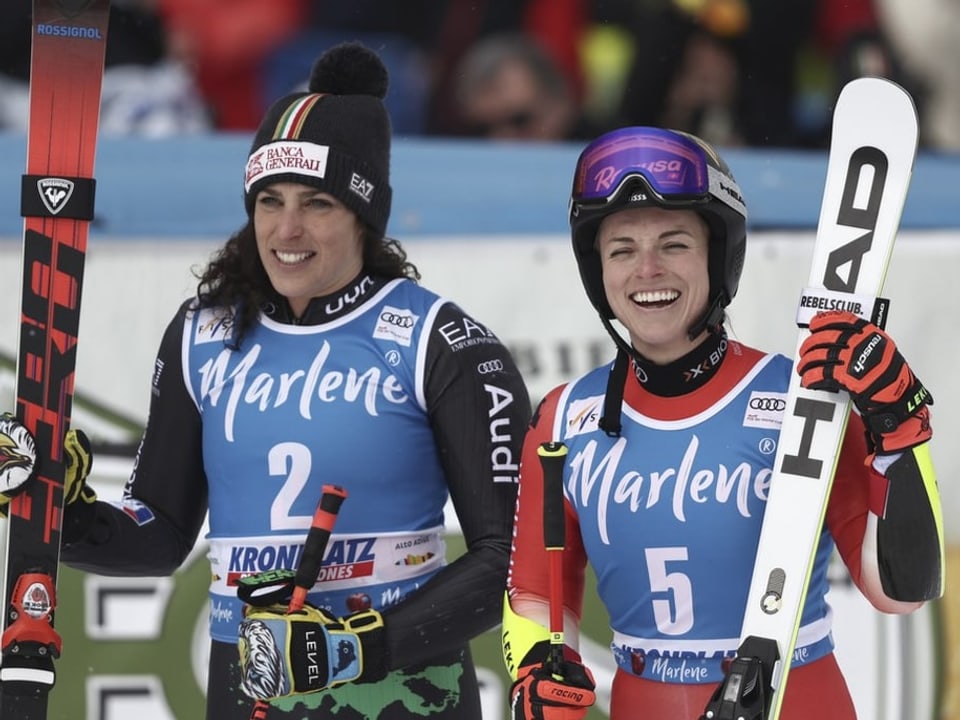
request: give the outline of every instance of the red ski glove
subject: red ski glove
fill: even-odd
[[[876,326],[848,312],[828,311],[816,315],[809,324],[811,334],[801,345],[797,368],[803,387],[829,391],[846,390],[857,407],[867,428],[873,452],[884,454],[895,453],[926,442],[932,435],[928,405],[934,404],[932,396],[912,372],[890,337]]]
[[[557,675],[552,672],[546,660],[549,650],[549,641],[543,641],[535,645],[527,654],[518,671],[518,677],[511,689],[511,720],[582,720],[595,701],[595,682],[589,669],[582,665],[578,654],[567,648]]]

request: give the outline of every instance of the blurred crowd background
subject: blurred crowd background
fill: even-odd
[[[387,101],[396,135],[580,142],[621,124],[660,125],[692,132],[720,146],[811,148],[826,147],[833,101],[845,81],[864,75],[889,77],[913,94],[921,117],[921,146],[927,150],[960,151],[960,3],[950,0],[340,0],[112,0],[100,129],[105,133],[149,136],[225,131],[252,132],[272,100],[305,86],[311,63],[325,48],[342,40],[360,40],[380,52],[392,75]],[[24,129],[27,121],[31,0],[5,0],[4,22],[0,29],[0,130]]]

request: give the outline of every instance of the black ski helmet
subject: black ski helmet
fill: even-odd
[[[694,210],[703,217],[709,228],[708,270],[710,286],[708,307],[704,317],[691,328],[691,336],[698,335],[704,327],[717,328],[722,324],[724,309],[736,294],[744,262],[747,212],[740,190],[728,166],[708,143],[686,132],[650,127],[626,127],[603,134],[588,145],[578,157],[569,206],[572,243],[582,282],[590,301],[606,322],[614,317],[604,292],[600,257],[595,245],[596,234],[603,217],[628,207],[656,206],[666,208]]]

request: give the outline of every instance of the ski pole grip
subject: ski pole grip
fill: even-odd
[[[548,442],[540,444],[537,451],[541,463],[543,478],[543,536],[549,564],[549,613],[550,649],[545,664],[556,677],[562,677],[564,635],[563,598],[563,553],[565,542],[565,520],[563,486],[562,481],[563,469],[568,450],[562,442]]]
[[[565,526],[564,499],[562,483],[563,466],[568,452],[567,447],[561,442],[546,442],[537,447],[543,473],[543,524],[544,546],[549,551],[562,551],[565,544]]]
[[[323,486],[322,495],[306,538],[302,555],[296,573],[294,583],[296,588],[301,588],[303,596],[314,585],[320,572],[323,556],[342,502],[347,496],[346,490],[338,486],[328,484]],[[302,594],[295,591],[295,598]]]

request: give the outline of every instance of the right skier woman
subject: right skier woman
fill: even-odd
[[[736,652],[779,432],[790,373],[799,371],[804,387],[849,391],[857,410],[849,420],[804,610],[781,720],[852,720],[857,714],[833,652],[826,569],[836,546],[858,588],[880,612],[907,613],[941,595],[944,557],[940,500],[929,453],[931,399],[887,334],[871,324],[841,311],[817,314],[795,370],[789,358],[753,349],[727,337],[724,309],[736,293],[745,253],[746,208],[730,169],[710,146],[692,135],[655,128],[631,127],[607,132],[585,148],[577,164],[570,207],[573,248],[587,295],[618,348],[617,360],[551,391],[540,405],[525,439],[503,630],[505,659],[513,678],[513,719],[576,720],[594,700],[592,679],[576,651],[585,564],[591,562],[614,635],[612,647],[618,668],[612,687],[611,719],[675,720],[699,718]],[[563,441],[568,449],[563,470],[566,543],[563,555],[566,662],[560,672],[544,668],[548,653],[549,563],[543,540],[543,475],[536,450],[545,441]],[[629,342],[616,332],[614,318],[629,332]]]

